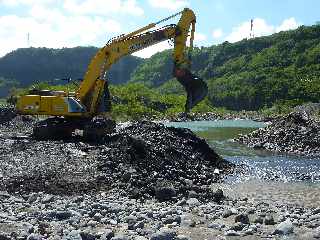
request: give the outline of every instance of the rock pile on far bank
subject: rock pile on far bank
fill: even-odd
[[[320,123],[302,110],[301,112],[292,112],[286,116],[275,119],[271,124],[264,128],[261,128],[247,135],[240,135],[235,141],[242,143],[254,148],[270,150],[272,151],[310,156],[320,156]]]

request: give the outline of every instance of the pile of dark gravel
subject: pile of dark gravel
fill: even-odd
[[[271,124],[264,128],[259,129],[247,135],[240,135],[235,141],[242,143],[254,148],[259,148],[279,152],[294,154],[298,154],[310,156],[320,156],[320,124],[304,112],[292,112],[286,116],[275,119]]]
[[[15,116],[16,118],[16,114],[13,108],[0,107],[0,124],[6,123],[11,121]]]
[[[208,145],[204,139],[200,139],[188,129],[165,127],[163,125],[149,122],[139,122],[123,129],[118,133],[108,138],[105,145],[106,147],[99,158],[99,170],[106,174],[106,176],[111,176],[116,185],[123,184],[127,192],[135,196],[152,195],[150,196],[159,195],[163,191],[167,192],[168,198],[172,195],[178,194],[187,194],[189,191],[194,190],[201,195],[206,195],[210,194],[209,185],[220,178],[214,174],[214,169],[226,170],[230,170],[231,165],[214,152]]]
[[[177,129],[150,122],[138,122],[125,127],[118,129],[116,133],[106,136],[102,143],[86,143],[80,137],[62,141],[37,141],[23,134],[19,137],[0,136],[0,190],[25,193],[32,192],[46,192],[56,194],[69,194],[113,189],[117,189],[125,194],[135,198],[148,198],[156,196],[159,200],[166,200],[191,194],[207,199],[215,197],[208,187],[211,183],[219,180],[223,175],[231,170],[233,166],[217,155],[208,145],[205,141],[186,129]],[[19,127],[1,125],[0,131],[8,132],[8,128],[12,129],[12,136],[18,136]],[[214,174],[214,169],[220,169],[220,175]],[[23,124],[32,124],[27,122]]]

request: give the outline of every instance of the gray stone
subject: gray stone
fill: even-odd
[[[175,239],[176,240],[188,240],[190,239],[186,236],[182,235],[178,235]]]
[[[92,233],[88,232],[81,232],[80,235],[82,239],[83,240],[95,240],[96,238]]]
[[[213,194],[214,201],[218,203],[222,201],[225,197],[223,191],[221,189],[217,189]]]
[[[266,216],[264,220],[264,224],[267,225],[274,225],[275,223],[274,219],[272,215],[266,215]]]
[[[227,218],[233,215],[233,214],[232,210],[228,209],[226,210],[224,210],[222,214],[223,219],[224,218]]]
[[[253,222],[256,223],[263,224],[263,220],[264,221],[262,217],[260,216],[258,216],[254,218]]]
[[[176,191],[173,186],[160,186],[155,189],[155,198],[160,201],[167,201],[172,200],[175,196],[176,198]]]
[[[109,223],[112,225],[117,225],[118,224],[117,220],[112,219],[108,221],[110,222]]]
[[[191,215],[187,214],[185,215],[181,215],[181,226],[188,227],[194,227],[196,224],[194,220],[193,220]]]
[[[176,204],[176,205],[181,206],[182,206],[186,204],[186,199],[183,199],[179,200]]]
[[[92,227],[96,227],[98,224],[98,222],[93,220],[90,220],[87,224],[87,226]]]
[[[253,235],[255,232],[255,230],[251,228],[248,228],[248,229],[244,231],[244,235]]]
[[[234,224],[228,229],[231,230],[240,231],[244,229],[245,225],[245,224],[239,222]]]
[[[53,201],[54,200],[54,196],[52,195],[47,195],[42,199],[42,203],[49,203]]]
[[[30,234],[27,238],[27,240],[42,240],[43,239],[43,235],[42,237],[41,235],[32,233],[33,234]]]
[[[72,213],[69,211],[51,211],[50,213],[49,211],[48,218],[52,219],[56,219],[60,221],[68,219],[72,216]]]
[[[227,236],[240,236],[240,233],[237,232],[233,230],[229,230],[225,232],[224,235]]]
[[[255,208],[251,207],[252,208],[248,208],[246,211],[246,213],[247,215],[254,214],[256,210]]]
[[[106,229],[100,238],[100,240],[109,240],[113,237],[115,236],[113,231],[111,229],[107,229],[107,231]]]
[[[320,227],[318,227],[313,233],[313,237],[316,239],[320,239]]]
[[[176,236],[176,232],[173,231],[168,229],[162,229],[156,233],[151,235],[150,240],[173,240]]]
[[[7,234],[0,232],[0,240],[9,240],[12,239],[8,236],[7,235]]]
[[[134,230],[139,229],[143,229],[144,227],[144,222],[142,221],[137,222],[136,224],[134,224],[133,228]]]
[[[100,222],[103,217],[101,214],[102,213],[95,213],[93,217],[94,220],[98,222]]]
[[[274,234],[289,235],[287,234],[293,233],[294,227],[291,221],[289,219],[285,221],[280,223],[280,225],[279,223],[273,233]]]
[[[82,240],[81,236],[79,231],[73,230],[72,231],[61,239],[66,240]]]
[[[117,235],[119,236],[112,237],[111,240],[128,240],[128,237],[124,235]]]
[[[195,191],[191,190],[193,191],[189,191],[188,196],[188,198],[197,198],[198,196],[198,195]]]
[[[250,224],[250,222],[249,218],[247,214],[240,214],[235,217],[235,222],[240,222],[244,224]]]
[[[200,204],[199,200],[196,198],[191,198],[187,200],[186,203],[191,207],[199,206]]]
[[[36,201],[37,201],[38,195],[39,194],[33,193],[31,194],[30,194],[27,201],[28,203],[32,203]]]
[[[313,210],[312,212],[313,216],[315,214],[320,214],[320,208],[317,208]]]
[[[208,226],[208,228],[219,230],[223,229],[222,228],[222,225],[218,223],[209,223]]]
[[[134,240],[148,240],[146,237],[140,236],[135,236]]]
[[[320,219],[320,214],[315,214],[309,217],[310,222],[311,221],[312,221]]]

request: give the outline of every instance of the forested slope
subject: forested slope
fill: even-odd
[[[319,102],[320,95],[319,91],[320,83],[320,25],[308,27],[302,26],[296,30],[283,32],[278,33],[270,36],[241,41],[233,44],[226,42],[217,46],[196,48],[193,53],[193,69],[197,74],[208,82],[209,88],[209,99],[216,106],[220,106],[235,110],[245,109],[248,110],[255,110],[266,106],[270,106],[277,102],[284,102],[290,104],[294,104],[308,101]],[[142,82],[148,86],[157,87],[170,91],[174,91],[171,86],[176,86],[171,81],[167,83],[171,78],[171,70],[172,62],[170,58],[170,49],[161,53],[155,55],[137,67],[131,79],[134,82]]]
[[[43,81],[48,81],[50,82],[55,79],[67,78],[71,77],[73,79],[82,79],[91,59],[97,52],[99,48],[91,47],[78,47],[74,48],[53,49],[45,48],[26,48],[16,50],[0,58],[0,89],[1,87],[1,81],[3,88],[7,85],[12,86],[13,81],[18,87],[26,87],[33,83]],[[128,56],[123,58],[112,67],[108,75],[112,84],[120,84],[129,81],[130,75],[133,71],[143,60],[133,56]],[[54,83],[56,84],[62,83],[58,81]]]
[[[208,47],[195,48],[192,55],[193,59],[193,71],[207,82],[209,87],[209,100],[215,107],[223,107],[233,110],[256,110],[276,104],[294,105],[306,102],[318,102],[320,98],[320,25],[306,27],[302,26],[295,30],[277,33],[270,36],[244,40],[234,43],[225,42],[221,44]],[[17,85],[24,87],[36,81],[49,81],[56,78],[72,77],[73,79],[82,78],[89,62],[98,49],[93,47],[79,47],[68,49],[57,49],[37,48],[19,49],[7,55],[0,59],[0,94],[6,91],[4,87],[10,83],[10,87]],[[183,94],[182,88],[172,77],[173,62],[171,55],[173,50],[166,50],[145,60],[131,56],[125,57],[113,66],[109,74],[112,83],[126,83],[129,79],[131,83],[142,83],[146,86],[158,89],[161,94],[170,93]]]

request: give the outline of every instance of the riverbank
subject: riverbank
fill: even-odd
[[[266,201],[256,201],[246,198],[228,198],[219,203],[212,202],[202,203],[198,200],[196,195],[179,201],[159,202],[153,199],[145,201],[128,198],[116,192],[106,192],[102,191],[94,194],[71,195],[67,196],[46,194],[41,192],[21,195],[9,194],[5,192],[0,192],[1,203],[0,208],[0,239],[102,239],[125,240],[129,239],[144,240],[148,239],[157,240],[167,239],[172,240],[186,240],[191,239],[195,240],[212,239],[280,239],[284,235],[288,239],[320,239],[320,209],[306,207],[288,203],[283,204],[275,202],[271,204]]]
[[[227,172],[217,165],[219,158],[209,150],[207,145],[188,130],[163,129],[160,124],[148,123],[121,125],[124,134],[116,135],[115,139],[110,139],[106,146],[78,141],[51,141],[37,142],[29,138],[32,122],[28,119],[19,117],[0,127],[1,139],[1,176],[8,184],[2,185],[0,196],[0,238],[5,239],[101,239],[135,239],[140,240],[151,239],[155,240],[168,239],[176,240],[231,239],[280,239],[284,236],[288,239],[313,239],[320,236],[320,212],[319,207],[301,202],[292,202],[290,197],[284,200],[277,197],[265,198],[267,192],[260,187],[250,193],[248,189],[227,183],[212,181],[219,175],[224,177]],[[152,192],[155,183],[163,182],[160,175],[165,175],[170,184],[162,185],[158,197]],[[207,161],[201,162],[202,153],[208,152],[213,160],[214,166]],[[170,149],[170,154],[157,158],[165,149]],[[115,165],[113,159],[108,159],[114,155],[117,161]],[[160,171],[153,170],[161,165]],[[166,196],[166,199],[159,199],[159,196]],[[183,151],[178,151],[183,143]]]

